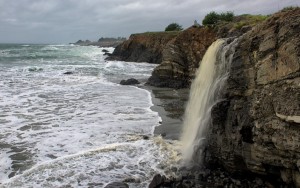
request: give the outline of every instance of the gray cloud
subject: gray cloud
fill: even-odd
[[[257,14],[269,14],[277,11],[287,6],[300,6],[300,0],[229,0],[225,1],[215,0],[206,1],[202,0],[105,0],[22,0],[15,1],[9,0],[0,0],[0,42],[41,43],[66,43],[75,41],[79,39],[87,39],[96,40],[100,37],[111,37],[124,36],[128,37],[132,33],[151,31],[162,31],[170,22],[177,22],[185,27],[189,27],[195,19],[201,21],[206,14],[211,11],[234,11],[235,14],[242,14],[246,13]]]

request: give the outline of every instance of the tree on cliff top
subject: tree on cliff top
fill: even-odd
[[[202,22],[203,25],[211,25],[215,24],[220,21],[226,21],[228,22],[233,20],[234,14],[233,12],[220,13],[220,14],[217,13],[213,11],[209,13],[205,16],[205,17]]]
[[[165,31],[179,31],[183,30],[182,26],[176,23],[172,23],[168,25],[165,29]]]

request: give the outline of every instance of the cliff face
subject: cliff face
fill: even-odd
[[[148,84],[159,87],[181,88],[185,88],[190,86],[191,81],[193,80],[196,69],[199,67],[199,64],[207,49],[217,38],[221,38],[236,37],[241,35],[251,29],[251,24],[248,18],[240,16],[235,18],[232,22],[221,23],[214,27],[192,27],[183,31],[175,38],[170,41],[164,48],[162,54],[162,61],[160,65],[156,67],[152,73],[152,76],[148,79]],[[236,25],[241,22],[246,23],[244,27],[236,27]]]
[[[281,179],[284,182],[294,184],[300,188],[300,9],[298,8],[290,11],[279,12],[241,37],[240,41],[235,52],[227,87],[225,92],[226,100],[219,103],[213,108],[212,112],[213,122],[208,150],[207,161],[220,164],[230,171],[245,172],[251,172]]]
[[[129,39],[124,42],[116,47],[112,55],[107,58],[107,60],[117,60],[133,62],[142,62],[155,63],[157,64],[161,62],[162,56],[162,50],[166,44],[180,33],[181,32],[156,32],[152,33],[148,32],[150,33],[132,34]]]
[[[131,35],[129,39],[116,47],[113,53],[105,60],[117,60],[135,62],[144,62],[160,64],[153,72],[148,81],[148,84],[160,87],[183,88],[189,87],[190,84],[194,77],[195,71],[199,66],[199,63],[204,55],[208,47],[218,38],[238,36],[250,29],[251,27],[236,28],[235,25],[237,21],[244,20],[238,17],[236,19],[239,20],[228,23],[222,23],[215,28],[203,27],[192,27],[180,32],[152,32],[136,34]]]
[[[205,53],[207,48],[216,40],[216,33],[211,29],[202,27],[198,28],[192,27],[180,33],[177,37],[173,39],[167,44],[163,50],[162,55],[162,61],[160,65],[156,67],[148,81],[150,85],[161,87],[168,87],[177,88],[188,87],[190,83],[194,76],[195,70],[198,68],[200,60],[201,60]]]
[[[232,172],[243,173],[247,172],[266,176],[275,181],[277,180],[300,187],[300,7],[292,10],[279,12],[255,27],[248,26],[237,29],[232,25],[224,25],[217,28],[190,28],[179,33],[141,34],[132,35],[129,39],[115,49],[112,59],[141,62],[161,63],[153,72],[147,83],[155,86],[179,88],[188,87],[201,60],[209,46],[218,38],[222,37],[241,36],[235,52],[228,81],[223,94],[225,99],[214,106],[212,110],[212,123],[207,150],[207,154],[205,159],[207,163],[220,165]]]

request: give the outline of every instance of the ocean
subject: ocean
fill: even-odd
[[[59,45],[38,45],[0,44],[0,187],[103,187],[111,182],[120,181],[127,181],[130,187],[146,187],[156,173],[165,173],[178,159],[178,153],[174,150],[172,141],[153,135],[155,127],[160,124],[161,118],[158,113],[151,110],[152,103],[150,91],[134,86],[123,86],[118,83],[123,79],[135,78],[144,83],[151,74],[156,65],[152,64],[115,61],[105,61],[105,56],[102,48],[91,46]],[[114,48],[104,48],[112,53]]]

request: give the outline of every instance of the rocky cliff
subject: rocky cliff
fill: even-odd
[[[180,33],[177,37],[173,39],[167,44],[163,50],[162,55],[162,61],[160,65],[156,67],[148,81],[149,84],[154,86],[163,87],[181,88],[189,86],[191,81],[194,77],[195,70],[198,68],[200,60],[201,60],[205,53],[207,48],[216,40],[216,34],[213,29],[209,28],[201,27],[192,27],[187,29]]]
[[[293,8],[275,14],[256,26],[239,26],[226,24],[213,28],[204,27],[190,28],[182,32],[169,34],[142,34],[132,35],[130,39],[117,47],[112,58],[121,60],[156,63],[161,63],[153,72],[147,83],[155,86],[179,88],[188,86],[194,75],[195,70],[207,49],[218,37],[235,37],[240,36],[239,41],[235,51],[228,81],[223,94],[225,99],[214,106],[212,110],[212,122],[205,160],[207,164],[221,166],[232,173],[241,174],[249,173],[262,176],[276,183],[285,184],[300,187],[300,8]]]
[[[129,39],[124,42],[116,47],[112,55],[107,58],[107,60],[117,60],[133,62],[142,62],[155,63],[157,64],[161,62],[162,56],[162,50],[168,42],[177,36],[181,32],[146,32],[148,33],[132,34]]]
[[[206,161],[212,164],[218,164],[224,167],[231,172],[248,172],[262,175],[300,188],[300,8],[296,8],[292,10],[279,12],[258,25],[241,37],[235,53],[227,86],[224,92],[225,100],[215,105],[212,111],[213,122]]]
[[[187,29],[182,32],[175,38],[168,43],[164,48],[162,54],[162,61],[160,65],[154,69],[151,76],[148,81],[148,84],[159,87],[184,88],[189,87],[192,80],[193,80],[196,69],[199,67],[199,64],[207,49],[217,38],[237,37],[241,35],[251,29],[253,24],[261,20],[255,20],[256,16],[244,15],[244,16],[236,16],[232,22],[221,22],[215,26],[207,27],[192,27]]]
[[[105,60],[117,60],[135,62],[144,62],[160,64],[153,72],[148,81],[148,84],[160,87],[183,88],[189,87],[191,82],[194,77],[195,71],[199,66],[199,64],[207,49],[217,38],[232,37],[239,36],[249,30],[253,21],[253,17],[247,15],[235,17],[232,22],[222,22],[213,27],[198,27],[200,26],[191,27],[181,32],[176,31],[172,32],[149,32],[137,34],[132,34],[129,39],[116,47],[113,53]]]

